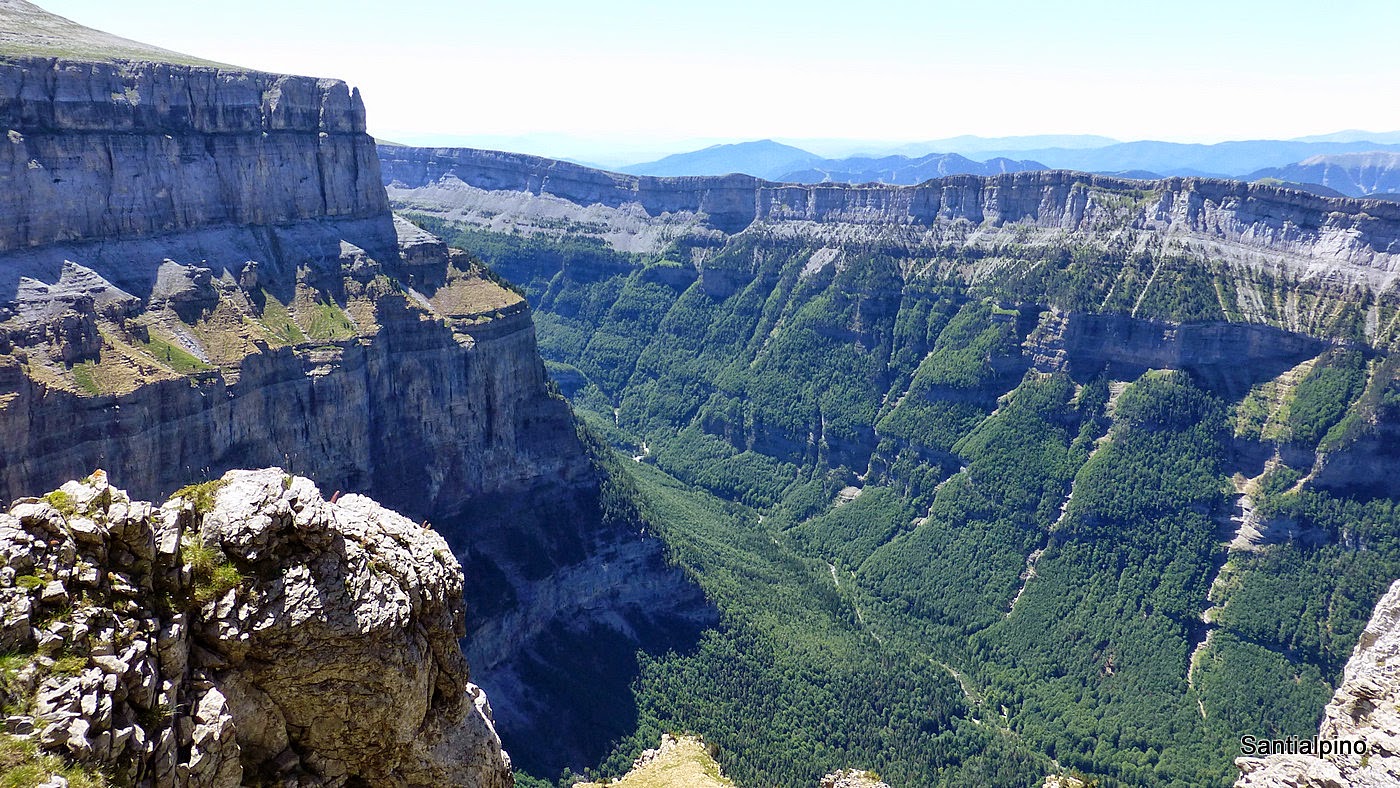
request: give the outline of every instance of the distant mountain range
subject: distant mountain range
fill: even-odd
[[[780,180],[784,174],[806,167],[822,158],[806,150],[766,139],[757,141],[715,145],[691,152],[670,155],[656,161],[623,167],[618,170],[626,174],[664,176],[693,176],[741,173],[772,180]]]
[[[1251,174],[1249,180],[1275,178],[1282,181],[1321,185],[1349,196],[1381,196],[1400,193],[1400,153],[1385,151],[1319,155],[1288,166],[1263,169]]]
[[[697,151],[668,156],[658,161],[621,168],[621,172],[638,175],[672,176],[720,175],[738,172],[780,182],[816,183],[825,182],[912,184],[951,174],[993,175],[1008,172],[1049,169],[1046,165],[1033,161],[1021,161],[998,157],[981,163],[957,154],[929,154],[916,158],[894,155],[875,158],[857,156],[841,159],[826,159],[799,148],[767,139],[746,143],[715,145]]]
[[[1127,177],[1195,176],[1243,179],[1276,178],[1283,181],[1324,186],[1349,196],[1364,196],[1400,190],[1400,133],[1374,133],[1350,131],[1306,139],[1233,141],[1207,145],[1148,141],[1100,143],[1108,138],[1055,136],[989,139],[965,137],[939,141],[957,149],[927,151],[919,155],[854,156],[837,159],[825,158],[802,148],[770,140],[717,145],[619,169],[628,174],[664,176],[717,175],[738,172],[776,181],[917,183],[929,178],[955,174],[991,174],[1042,169],[1065,169],[1115,174]],[[1023,146],[1042,141],[1058,141],[1058,147],[1028,148]]]
[[[987,175],[1051,169],[1040,162],[996,157],[980,163],[958,154],[946,153],[912,158],[905,156],[890,156],[878,158],[853,157],[839,160],[821,160],[801,169],[789,172],[776,179],[784,182],[811,183],[833,182],[858,183],[916,184],[934,178],[957,174]]]

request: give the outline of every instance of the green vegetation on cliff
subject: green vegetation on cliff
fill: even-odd
[[[722,612],[724,620],[689,652],[642,658],[635,690],[637,733],[622,739],[601,771],[617,774],[663,731],[693,730],[720,745],[726,771],[743,784],[807,784],[823,771],[853,765],[875,768],[897,784],[1031,785],[1056,768],[1093,774],[1106,785],[1227,785],[1239,735],[1309,735],[1377,596],[1400,571],[1400,521],[1389,499],[1347,485],[1293,487],[1308,469],[1274,471],[1254,494],[1265,517],[1297,524],[1294,538],[1272,538],[1250,550],[1229,550],[1233,488],[1260,475],[1269,452],[1342,451],[1393,421],[1394,373],[1383,347],[1359,345],[1363,310],[1348,293],[1314,294],[1277,278],[1147,246],[954,248],[830,247],[758,226],[723,240],[689,238],[658,255],[618,254],[594,238],[500,235],[431,221],[428,226],[526,287],[543,348],[582,419],[620,452],[614,475],[629,482],[641,511]],[[1339,340],[1332,350],[1302,341],[1274,354],[1270,335],[1202,334],[1238,348],[1171,347],[1177,323],[1211,328],[1249,321],[1293,325]],[[1109,315],[1076,334],[1063,310]]]

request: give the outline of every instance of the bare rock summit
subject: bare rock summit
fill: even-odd
[[[326,501],[310,480],[271,470],[231,471],[219,480],[183,489],[162,506],[131,500],[98,472],[41,498],[24,498],[0,518],[0,651],[13,652],[0,679],[0,701],[21,712],[6,719],[6,736],[35,752],[36,763],[99,770],[123,784],[142,786],[231,786],[268,783],[289,786],[418,785],[507,788],[514,783],[485,695],[471,683],[457,639],[464,634],[461,568],[440,535],[357,494]]]

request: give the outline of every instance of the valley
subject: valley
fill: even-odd
[[[1400,568],[1389,489],[1392,372],[1393,226],[1387,206],[1331,200],[1291,190],[1187,179],[1135,182],[1054,173],[950,178],[916,187],[799,187],[739,178],[630,178],[512,154],[381,148],[385,181],[396,210],[526,287],[547,364],[581,420],[625,457],[621,472],[734,507],[727,541],[767,542],[820,578],[881,663],[861,680],[941,684],[957,729],[1007,751],[997,773],[968,762],[916,767],[908,745],[872,749],[859,763],[905,784],[965,784],[976,773],[989,784],[1024,784],[1061,768],[1128,785],[1231,784],[1234,743],[1245,730],[1310,733],[1374,601]],[[727,659],[701,652],[643,674],[638,707],[717,743],[726,772],[742,782],[803,783],[817,776],[788,773],[779,755],[817,722],[760,715],[783,735],[763,748],[705,711],[648,698],[649,681],[714,696],[750,697],[742,682],[718,672]],[[759,581],[678,548],[674,529],[663,537],[725,613],[772,595]],[[1233,475],[1255,480],[1256,521],[1312,535],[1227,546],[1216,520],[1230,515]],[[712,528],[726,517],[689,515],[686,532]],[[839,690],[861,706],[868,688]]]
[[[1296,785],[1308,774],[1400,780],[1393,758],[1306,761],[1241,758],[1241,737],[1395,736],[1400,556],[1400,203],[1389,201],[1392,155],[1362,133],[1213,145],[1131,143],[1074,135],[1032,136],[1003,151],[970,136],[985,163],[947,152],[828,158],[770,141],[706,149],[615,172],[515,152],[402,146],[371,137],[370,102],[346,82],[231,66],[87,28],[21,0],[0,3],[0,497],[0,783],[19,786],[450,785],[477,788],[692,784],[839,788]],[[380,30],[334,51],[377,52],[392,38]],[[1249,182],[1201,176],[1228,164],[1257,171]],[[1117,175],[1046,169],[1108,161]],[[1166,162],[1166,178],[1136,168]]]

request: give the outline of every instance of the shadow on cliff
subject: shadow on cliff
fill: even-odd
[[[566,767],[579,771],[603,761],[617,741],[636,730],[638,715],[632,687],[639,674],[638,653],[692,652],[703,632],[719,620],[697,585],[667,561],[663,541],[648,534],[639,514],[602,468],[596,465],[600,480],[572,487],[545,485],[531,491],[480,498],[457,517],[435,522],[434,527],[447,538],[464,567],[468,635],[462,642],[475,682],[484,688],[492,703],[500,735],[517,768],[541,776],[556,776]]]

